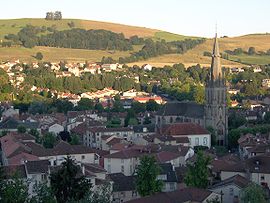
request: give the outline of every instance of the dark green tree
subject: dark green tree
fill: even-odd
[[[14,177],[13,175],[12,180],[9,181],[3,180],[1,186],[2,184],[2,189],[0,192],[0,202],[3,203],[24,203],[28,201],[29,200],[28,193],[28,186],[22,178],[15,172]]]
[[[42,138],[42,143],[45,148],[53,148],[57,140],[56,135],[55,135],[52,133],[46,133]]]
[[[256,52],[255,47],[249,47],[248,52],[249,55],[253,55],[257,53]]]
[[[249,185],[240,192],[240,202],[243,203],[265,203],[269,201],[266,201],[266,194],[262,187],[261,186],[256,184],[257,183],[250,183]]]
[[[38,60],[42,60],[43,58],[43,54],[41,52],[37,52],[35,58]]]
[[[20,125],[17,127],[17,131],[20,133],[26,133],[26,127],[22,125]]]
[[[76,134],[71,134],[70,138],[70,142],[68,142],[72,145],[76,145],[80,144],[80,140],[78,135]]]
[[[82,175],[80,170],[81,170],[79,166],[75,164],[74,160],[73,160],[69,157],[67,157],[65,161],[62,164],[60,169],[54,173],[52,173],[51,177],[50,177],[52,190],[56,198],[58,203],[65,203],[70,200],[77,201],[79,201],[83,199],[89,193],[91,188],[91,184],[89,180],[86,179],[84,175]]]
[[[142,113],[146,111],[146,104],[138,102],[133,102],[132,104],[132,108],[135,112],[136,113]]]
[[[152,195],[155,193],[160,192],[162,189],[163,183],[161,180],[157,180],[157,176],[159,175],[161,170],[159,166],[158,166],[154,157],[152,156],[144,156],[140,158],[140,165],[137,167],[136,172],[136,188],[138,192],[141,196],[145,196]]]
[[[34,194],[31,198],[31,199],[30,203],[57,203],[51,188],[47,184],[47,182],[43,182],[45,183],[36,183],[34,186]]]
[[[210,159],[209,157],[204,155],[202,151],[198,151],[195,163],[191,163],[187,165],[188,169],[188,170],[185,176],[184,181],[187,186],[201,188],[207,188],[208,184],[208,179],[209,171],[208,166],[210,163]]]
[[[146,104],[146,110],[149,111],[155,111],[159,110],[160,106],[155,100],[150,99]]]

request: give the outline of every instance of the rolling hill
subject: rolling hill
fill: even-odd
[[[5,35],[10,34],[15,34],[23,27],[28,24],[36,26],[44,26],[49,27],[53,26],[58,30],[63,30],[70,29],[67,23],[74,22],[76,28],[91,29],[104,29],[119,33],[123,33],[126,37],[137,35],[141,37],[150,38],[157,40],[165,39],[167,41],[182,40],[196,37],[185,36],[171,33],[159,30],[142,27],[132,26],[113,23],[87,20],[71,19],[65,19],[58,21],[48,21],[44,19],[14,19],[0,20],[0,41],[3,40]],[[74,61],[99,61],[104,56],[109,56],[115,59],[122,57],[129,56],[131,52],[122,52],[118,51],[114,52],[90,50],[43,47],[36,47],[32,49],[27,49],[22,47],[0,48],[0,60],[20,59],[28,62],[35,61],[34,55],[38,52],[42,52],[44,56],[44,60],[53,61],[57,62],[61,60]],[[182,55],[178,54],[173,54],[165,55],[134,63],[139,65],[149,63],[158,66],[170,65],[176,63],[183,63],[187,66],[199,63],[205,66],[209,66],[211,60],[210,57],[203,56],[203,52],[207,51],[211,52],[213,43],[212,39],[207,39],[205,43],[198,45],[198,46]],[[241,48],[245,50],[252,46],[258,51],[267,51],[270,47],[270,34],[253,34],[237,37],[220,39],[220,49],[222,52],[226,50],[233,50],[236,48]],[[266,64],[270,63],[270,56],[233,56],[229,58],[235,61],[241,59],[241,62],[245,62],[253,64]],[[241,66],[241,64],[236,62],[226,60],[222,60],[222,64],[229,66]],[[140,49],[142,47],[134,47],[135,51]]]

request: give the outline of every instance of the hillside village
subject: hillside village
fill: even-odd
[[[266,23],[269,1],[253,2],[227,0],[223,2],[200,1],[133,1],[127,2],[68,0],[64,2],[48,0],[43,4],[39,2],[23,3],[17,0],[3,2],[0,23],[0,203],[191,203],[270,203],[270,40],[269,27]],[[213,20],[221,22],[212,32]],[[97,16],[104,21],[86,20],[80,18],[93,19]],[[160,29],[152,29],[144,26],[154,26]],[[125,23],[137,24],[141,26],[126,25]],[[31,18],[22,18],[26,13]]]
[[[181,202],[205,202],[212,201],[235,202],[239,201],[241,191],[248,187],[252,182],[262,186],[269,198],[270,173],[269,168],[270,159],[269,152],[270,147],[269,126],[254,129],[254,124],[268,122],[269,116],[269,96],[248,97],[239,102],[235,99],[231,101],[231,107],[227,113],[225,102],[227,93],[232,96],[237,95],[242,91],[237,85],[232,86],[220,78],[222,70],[219,61],[218,44],[216,36],[212,58],[213,62],[210,72],[212,78],[206,84],[206,92],[211,91],[206,96],[206,105],[196,103],[192,101],[178,101],[170,95],[157,91],[156,93],[133,89],[123,91],[107,87],[100,90],[78,93],[73,93],[69,91],[59,91],[45,87],[31,86],[29,91],[39,94],[50,93],[49,98],[62,99],[71,103],[65,112],[32,113],[18,108],[9,102],[1,102],[0,142],[1,146],[1,162],[6,179],[11,179],[14,172],[19,173],[21,180],[28,182],[28,194],[35,195],[34,184],[39,183],[50,183],[50,177],[69,158],[73,159],[84,177],[92,183],[91,191],[97,191],[105,185],[110,185],[110,197],[112,202],[128,202],[132,203],[149,202],[173,202],[177,199]],[[63,68],[59,63],[44,64],[57,78],[80,77],[87,73],[94,75],[101,75],[105,73],[122,72],[126,68],[119,64],[75,63],[66,63]],[[141,197],[137,190],[136,181],[136,173],[141,161],[144,156],[153,157],[160,170],[156,180],[162,181],[162,192],[145,197]],[[207,167],[207,188],[199,188],[187,186],[185,178],[190,166],[197,163],[199,155],[198,151],[202,152],[202,156],[210,157],[210,161]],[[9,80],[14,88],[19,89],[23,87],[25,79],[24,71],[28,66],[17,61],[2,63],[1,67],[7,74]],[[264,71],[260,66],[241,68],[236,67],[229,70],[230,75],[237,75],[246,71],[257,73]],[[103,107],[84,110],[78,109],[82,105],[82,101],[92,101],[95,105],[99,104]],[[225,109],[218,118],[214,112],[207,110],[214,108],[212,101],[218,102]],[[141,80],[140,75],[132,74],[126,76],[138,84]],[[262,78],[260,86],[264,88],[269,88],[269,78]],[[153,69],[149,63],[140,68],[150,74]],[[218,91],[214,101],[211,96],[215,94],[216,85],[224,91]],[[130,113],[135,110],[135,105],[146,110]],[[38,69],[40,64],[35,62],[30,68]],[[217,122],[213,129],[209,129],[209,123]],[[244,77],[240,83],[252,82]],[[161,79],[153,81],[157,84],[162,83]],[[222,146],[230,144],[229,150]],[[231,123],[233,119],[240,124]],[[216,77],[215,69],[220,74]],[[219,124],[221,120],[225,125]]]

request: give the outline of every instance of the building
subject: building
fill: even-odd
[[[193,102],[187,102],[167,103],[157,114],[156,119],[156,123],[158,128],[165,124],[180,122],[189,122],[196,123],[204,127],[212,127],[216,133],[217,137],[217,141],[219,145],[227,145],[228,118],[228,113],[226,103],[226,84],[224,75],[223,71],[221,67],[220,58],[219,48],[217,34],[214,40],[214,45],[213,50],[211,67],[209,75],[206,84],[206,89],[205,93],[206,103],[205,105],[200,105]]]
[[[221,194],[222,192],[222,200],[224,203],[235,202],[239,202],[239,199],[240,191],[246,187],[247,187],[250,182],[249,180],[248,180],[244,177],[240,175],[236,175],[232,177],[231,177],[211,186],[209,189],[210,190],[216,193]]]
[[[186,188],[178,190],[171,192],[159,193],[152,195],[129,201],[127,202],[130,203],[205,203],[210,202],[214,200],[220,201],[221,199],[221,195],[208,190],[195,188]]]
[[[189,142],[189,146],[193,148],[196,146],[204,146],[210,148],[211,146],[211,136],[209,132],[204,128],[201,126],[197,124],[191,123],[185,122],[187,123],[176,123],[168,125],[164,125],[160,130],[159,133],[164,136],[171,136],[176,139],[179,138],[188,138]]]

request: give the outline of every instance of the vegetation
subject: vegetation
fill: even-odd
[[[157,176],[159,175],[161,169],[159,167],[156,163],[156,161],[154,157],[150,156],[143,156],[140,160],[140,165],[137,167],[136,172],[136,188],[140,196],[144,196],[151,195],[157,192],[160,192],[162,188],[163,184],[161,180],[157,180]]]
[[[20,178],[19,174],[16,174],[16,172],[13,176],[11,181],[1,180],[0,181],[1,186],[0,197],[1,202],[6,203],[21,203],[26,202],[29,200],[28,193],[28,186],[29,185],[25,184],[24,180]]]
[[[208,179],[209,171],[208,166],[210,162],[210,158],[204,155],[202,151],[198,151],[195,163],[191,164],[193,163],[187,165],[188,169],[188,170],[185,176],[184,181],[187,186],[195,187],[200,188],[207,188],[208,184]]]
[[[52,190],[56,198],[58,203],[65,203],[70,200],[74,201],[78,201],[83,199],[90,191],[91,185],[89,181],[82,175],[80,175],[80,169],[70,157],[69,157],[62,163],[62,167],[57,171],[52,174],[50,179],[51,183]]]
[[[258,202],[262,203],[266,203],[266,194],[262,187],[261,186],[256,184],[257,183],[252,183],[247,186],[249,187],[247,187],[241,191],[240,196],[240,202],[243,203],[258,203]]]

